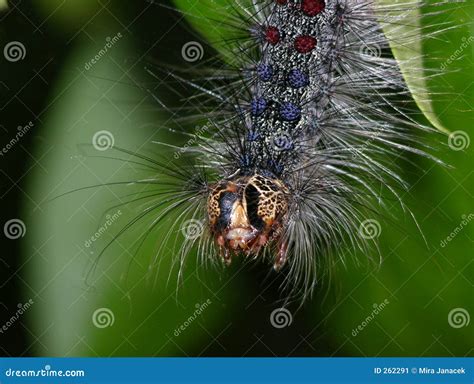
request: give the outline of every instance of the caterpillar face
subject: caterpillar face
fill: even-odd
[[[225,180],[215,185],[208,197],[208,213],[211,232],[215,235],[217,243],[224,253],[225,262],[230,263],[230,253],[246,252],[248,254],[255,254],[281,231],[282,222],[288,210],[288,188],[279,180],[256,174],[252,176],[239,177],[232,180]]]
[[[232,4],[233,15],[222,23],[226,31],[235,29],[235,39],[218,46],[219,56],[192,67],[177,68],[178,74],[163,70],[172,80],[172,91],[188,101],[182,109],[160,105],[177,117],[178,127],[169,129],[191,138],[172,156],[177,160],[183,155],[183,162],[170,161],[167,150],[177,149],[176,143],[157,142],[166,151],[157,159],[111,146],[118,152],[134,159],[132,164],[158,173],[129,182],[140,188],[140,195],[127,194],[130,204],[137,204],[137,214],[113,239],[125,234],[131,225],[146,218],[153,218],[140,245],[175,212],[178,218],[165,236],[166,242],[181,221],[187,224],[181,230],[185,236],[178,252],[166,252],[176,254],[181,268],[192,247],[196,247],[199,259],[206,260],[217,252],[229,264],[232,256],[240,254],[274,259],[274,268],[278,269],[287,259],[291,265],[281,287],[292,294],[306,298],[317,284],[316,273],[321,265],[330,264],[349,249],[355,252],[369,250],[373,237],[364,235],[367,222],[371,223],[386,192],[403,206],[403,198],[407,185],[392,167],[393,160],[411,153],[433,158],[424,152],[425,145],[411,133],[418,125],[411,115],[406,98],[410,92],[398,61],[389,53],[392,46],[387,38],[387,32],[408,47],[420,46],[412,29],[412,11],[425,2],[384,2],[369,0],[274,0],[232,1],[213,1],[210,10],[219,7],[226,19],[230,10],[224,3]],[[201,44],[192,40],[182,47],[182,58],[189,63],[200,60],[203,53]],[[201,236],[202,208],[206,201],[210,236]],[[181,121],[207,123],[193,133],[182,131]],[[400,12],[407,14],[409,35],[398,35],[403,23]],[[234,176],[221,176],[218,182],[209,185],[208,180],[223,172]],[[192,93],[180,95],[180,87],[192,88]],[[419,125],[422,132],[430,132],[430,127]],[[195,24],[205,20],[200,16]]]

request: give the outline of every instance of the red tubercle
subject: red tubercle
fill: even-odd
[[[276,45],[280,40],[280,34],[279,29],[273,26],[268,26],[265,31],[265,39],[268,43],[272,45]]]
[[[288,2],[288,0],[275,0],[275,2],[279,5],[286,5]]]
[[[314,37],[307,35],[297,36],[294,42],[294,46],[296,50],[300,53],[304,54],[309,53],[316,47],[317,41]]]
[[[302,11],[308,16],[313,17],[317,15],[322,12],[325,8],[326,4],[325,5],[325,0],[303,0],[301,6]]]

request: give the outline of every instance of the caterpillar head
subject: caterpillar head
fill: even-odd
[[[215,235],[216,240],[223,254],[226,263],[230,263],[230,255],[242,252],[249,254],[255,254],[271,240],[278,240],[280,236],[284,218],[288,211],[288,188],[279,180],[256,174],[252,176],[241,176],[233,179],[221,181],[212,188],[208,198],[208,213],[211,232]],[[280,253],[284,246],[280,243]]]

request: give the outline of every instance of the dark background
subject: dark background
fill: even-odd
[[[0,47],[11,41],[21,41],[26,48],[26,58],[17,62],[9,62],[0,56],[0,129],[3,147],[15,136],[18,126],[33,122],[34,128],[0,159],[2,221],[22,217],[28,230],[23,238],[13,241],[1,235],[0,282],[0,312],[2,325],[14,314],[19,304],[33,298],[35,306],[0,336],[0,351],[3,356],[53,355],[122,356],[134,355],[221,356],[435,356],[472,355],[472,324],[458,329],[449,326],[447,319],[451,309],[462,308],[473,314],[473,226],[472,222],[446,248],[439,245],[459,224],[463,216],[473,213],[473,145],[460,152],[449,150],[445,138],[437,151],[443,160],[453,165],[452,169],[435,166],[427,160],[412,158],[416,167],[403,165],[402,173],[414,186],[404,197],[418,219],[428,242],[427,247],[412,220],[394,205],[391,211],[397,221],[396,227],[391,219],[383,224],[380,249],[384,262],[365,262],[367,255],[358,255],[361,263],[349,261],[346,267],[339,266],[332,280],[326,280],[303,307],[291,306],[292,325],[283,329],[275,329],[269,322],[270,313],[278,306],[280,276],[268,275],[268,265],[243,265],[237,261],[230,270],[204,270],[198,276],[188,271],[192,281],[176,296],[173,283],[154,290],[147,284],[132,284],[147,268],[141,266],[132,274],[130,291],[114,278],[127,269],[125,261],[91,292],[85,288],[82,276],[59,280],[60,274],[73,258],[76,246],[64,235],[66,247],[55,253],[54,246],[43,251],[41,239],[50,238],[44,231],[62,228],[71,235],[84,227],[86,235],[100,220],[101,211],[88,208],[70,221],[62,219],[54,206],[45,203],[47,197],[84,185],[79,177],[57,188],[52,180],[67,180],[63,172],[56,169],[78,150],[65,137],[82,129],[81,125],[65,126],[54,115],[82,101],[67,93],[80,82],[106,90],[123,85],[121,96],[109,96],[117,108],[110,113],[120,115],[120,109],[131,111],[131,124],[139,127],[138,132],[117,131],[116,144],[135,146],[128,137],[163,139],[168,134],[155,127],[168,125],[170,114],[162,110],[157,100],[176,103],[189,92],[169,79],[159,82],[145,70],[157,62],[184,67],[180,49],[186,41],[199,41],[205,48],[205,60],[215,55],[213,48],[190,27],[183,15],[161,6],[141,1],[86,2],[10,1],[9,8],[0,13]],[[461,72],[442,79],[436,86],[456,92],[457,98],[441,96],[436,103],[436,112],[450,130],[462,129],[472,135],[472,70],[472,46],[457,64]],[[104,45],[104,36],[111,36],[120,31],[124,37],[101,65],[110,60],[120,68],[136,67],[132,75],[124,77],[113,71],[84,71],[83,63],[91,56],[77,54],[85,47],[95,53]],[[90,316],[97,307],[114,308],[116,323],[106,331],[91,327]],[[210,309],[177,338],[172,333],[194,310],[195,303],[204,302],[208,297],[213,301]],[[373,305],[389,299],[390,305],[357,337],[350,333],[372,311]],[[449,57],[466,35],[464,30],[458,35],[447,34],[441,55]],[[64,306],[59,298],[73,292],[86,302],[81,310]],[[98,124],[93,130],[109,128],[104,107],[103,120],[88,120],[89,125]],[[88,196],[84,194],[65,202],[63,207],[73,208]],[[60,150],[68,156],[42,161]],[[94,103],[94,96],[84,92],[86,102]],[[61,267],[48,276],[51,266]],[[58,218],[48,222],[42,215]],[[178,125],[184,129],[193,129],[184,123]]]

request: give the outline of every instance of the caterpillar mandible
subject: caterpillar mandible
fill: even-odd
[[[199,70],[203,75],[200,81],[186,79],[177,73],[171,76],[198,91],[198,96],[214,104],[212,112],[200,112],[195,120],[206,120],[206,128],[197,132],[185,148],[162,142],[170,151],[161,162],[123,149],[115,148],[152,166],[159,174],[153,182],[161,191],[150,200],[150,205],[133,220],[131,225],[149,214],[153,216],[152,228],[173,212],[178,212],[168,236],[177,228],[186,231],[185,241],[179,246],[179,262],[182,266],[190,250],[197,247],[200,259],[220,260],[228,266],[236,256],[268,260],[268,265],[285,274],[284,289],[304,298],[310,295],[316,284],[316,270],[331,255],[341,256],[341,247],[358,250],[368,249],[373,237],[366,234],[365,222],[384,207],[380,189],[388,191],[403,205],[399,193],[407,186],[398,173],[393,161],[409,152],[439,161],[427,153],[415,134],[419,130],[432,132],[436,130],[415,121],[409,105],[410,93],[398,62],[391,54],[389,38],[384,34],[383,25],[403,25],[405,15],[420,4],[415,2],[375,3],[371,0],[256,0],[245,5],[236,0],[228,2],[227,11],[234,14],[230,27],[247,36],[229,45],[231,61],[219,60],[218,66]],[[186,158],[186,163],[174,164],[173,159]],[[400,35],[396,39],[409,39],[413,37]],[[152,178],[137,183],[151,183]]]

